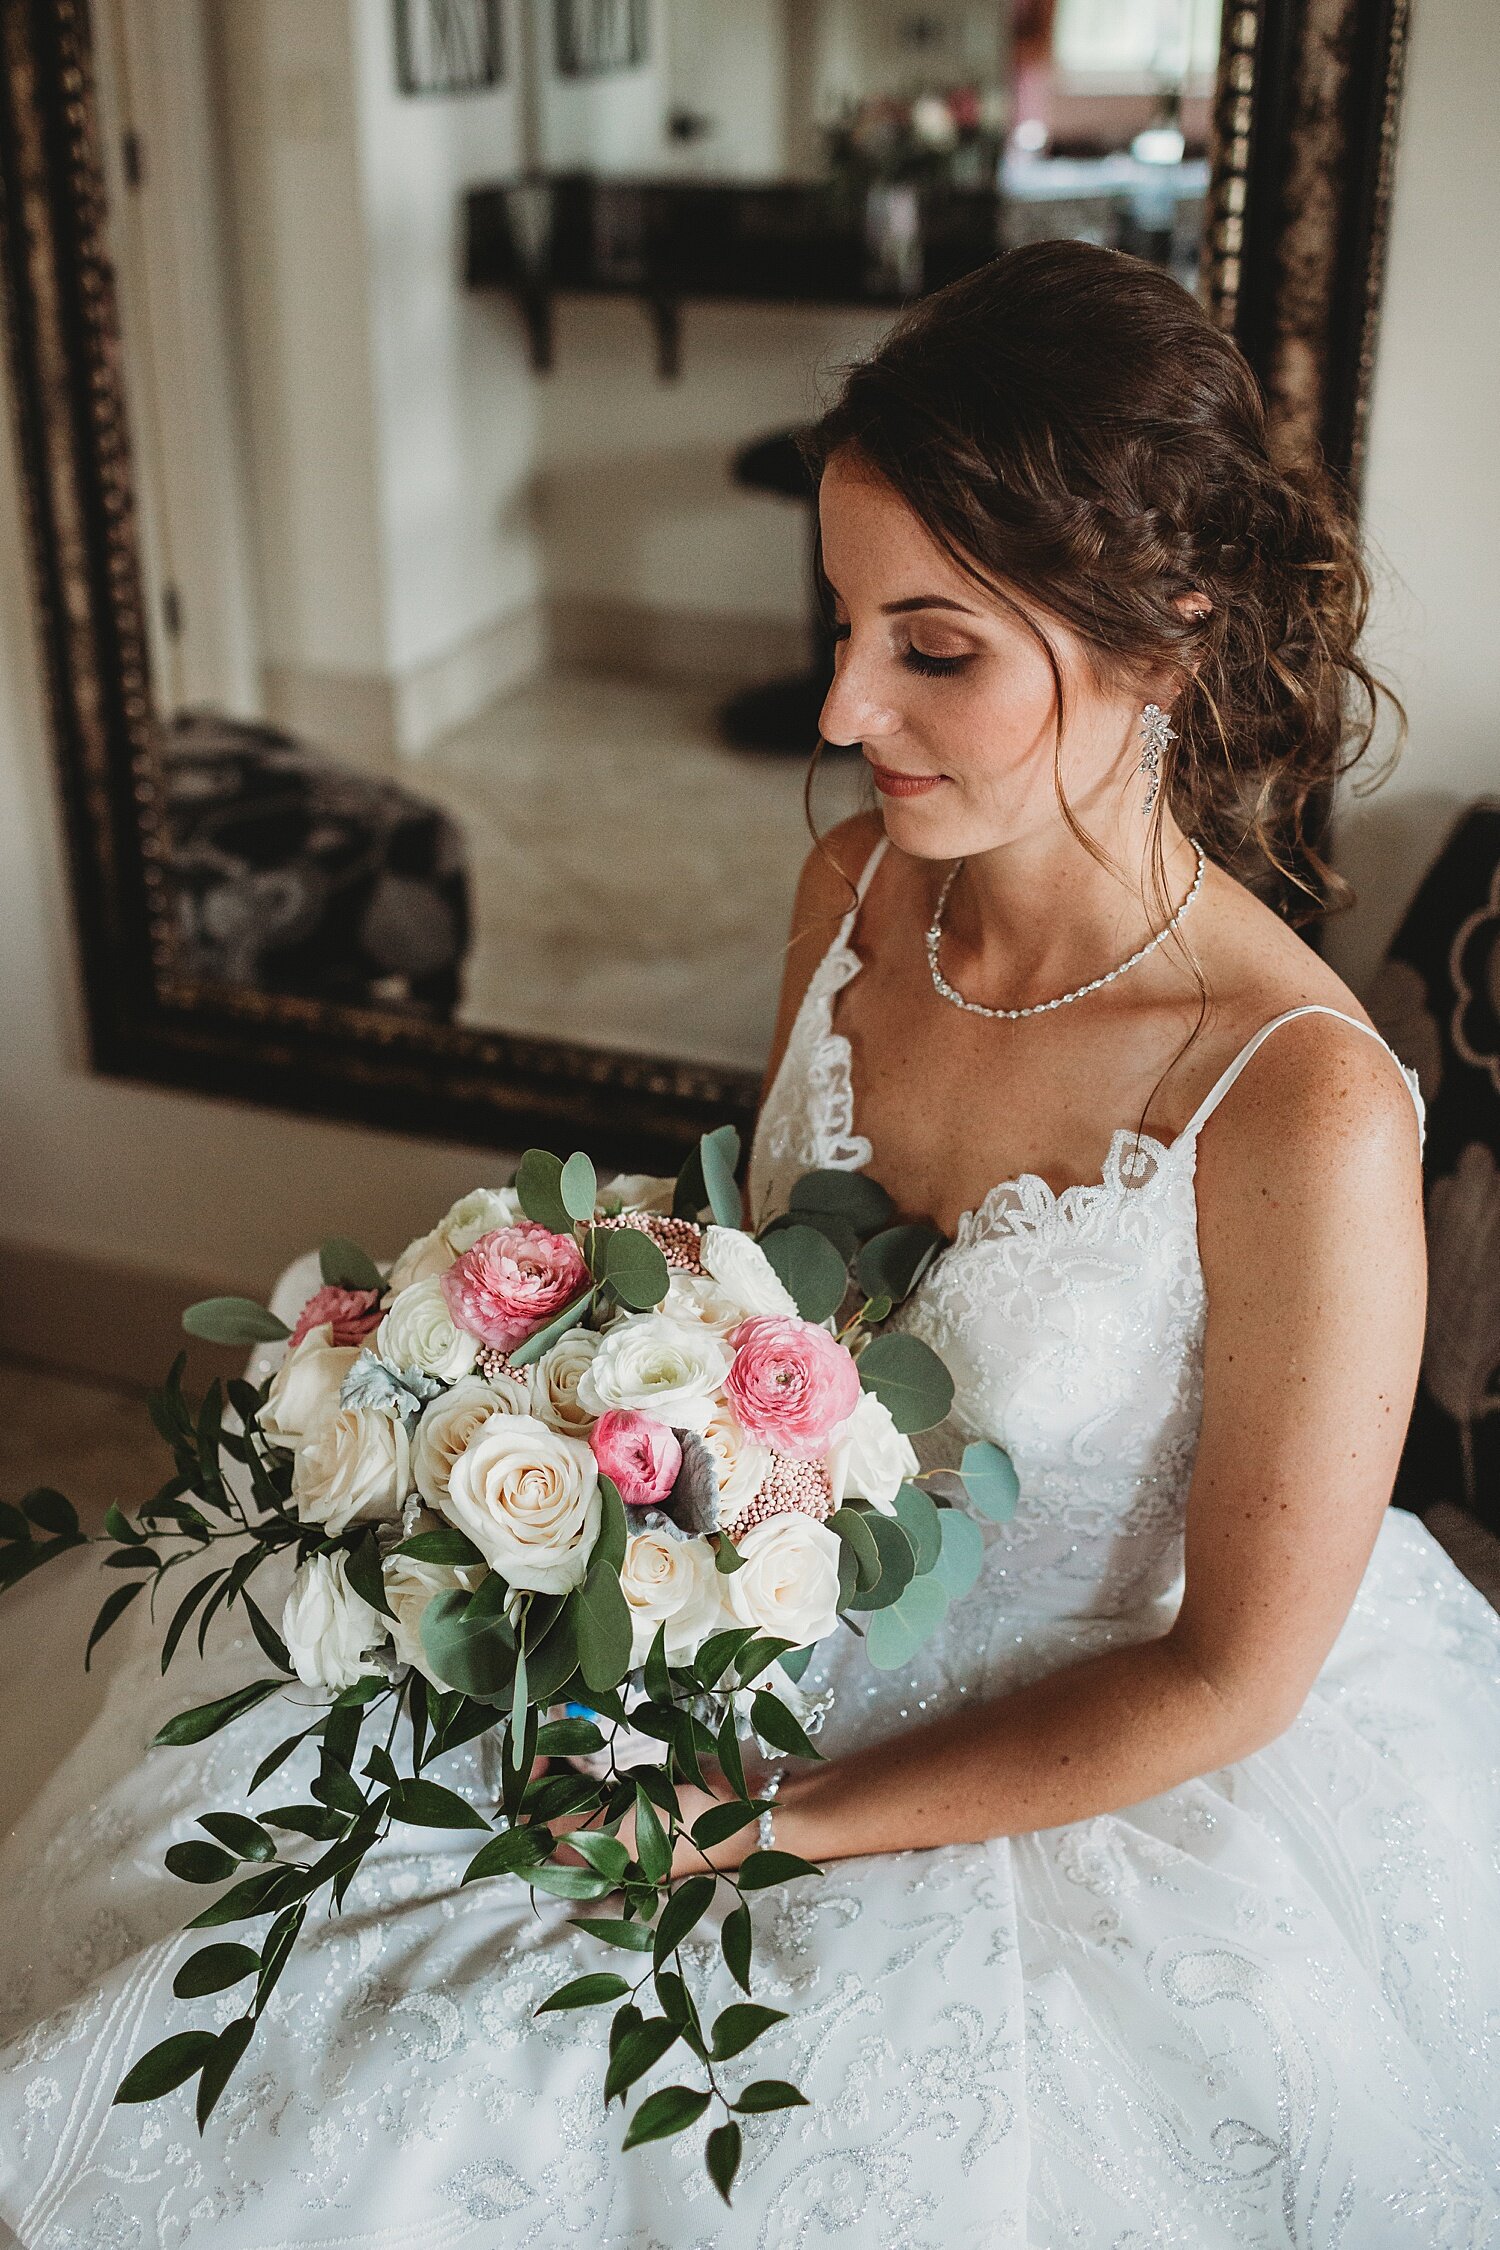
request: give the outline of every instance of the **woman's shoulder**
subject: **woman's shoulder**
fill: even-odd
[[[1381,1037],[1356,994],[1312,948],[1259,901],[1250,900],[1224,935],[1215,979],[1219,1066],[1204,1099],[1211,1105],[1199,1135],[1203,1187],[1211,1195],[1215,1183],[1262,1201],[1293,1185],[1329,1203],[1368,1189],[1405,1192],[1420,1175],[1419,1111],[1401,1062]]]
[[[793,916],[793,942],[806,932],[810,935],[822,926],[826,943],[829,923],[839,921],[855,902],[859,883],[870,861],[884,841],[884,826],[877,811],[862,811],[848,817],[814,839],[800,870]]]

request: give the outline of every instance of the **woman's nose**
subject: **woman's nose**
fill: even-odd
[[[898,716],[880,699],[868,677],[863,661],[851,653],[848,640],[837,644],[836,674],[824,700],[818,730],[825,741],[852,745],[893,731],[899,724]]]

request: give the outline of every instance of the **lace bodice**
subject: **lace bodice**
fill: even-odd
[[[1205,1289],[1197,1242],[1195,1175],[1198,1132],[1265,1037],[1295,1014],[1337,1011],[1295,1009],[1262,1028],[1225,1072],[1184,1131],[1169,1144],[1128,1130],[1115,1132],[1099,1181],[1054,1191],[1035,1174],[998,1183],[961,1222],[894,1321],[932,1344],[955,1376],[953,1415],[921,1448],[929,1465],[953,1465],[965,1437],[986,1436],[1010,1453],[1021,1483],[1016,1518],[990,1539],[983,1584],[1011,1620],[1148,1619],[1179,1592],[1184,1511],[1201,1418]],[[833,1027],[833,998],[860,969],[850,934],[883,843],[865,868],[856,898],[811,981],[763,1111],[751,1158],[750,1195],[757,1224],[783,1208],[794,1179],[810,1167],[862,1168],[873,1152],[856,1127],[849,1041]],[[1403,1071],[1421,1119],[1414,1074]]]

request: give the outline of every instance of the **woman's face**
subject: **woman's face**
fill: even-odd
[[[860,746],[873,771],[888,832],[901,848],[921,857],[965,857],[1063,825],[1053,772],[1056,745],[1053,676],[1042,647],[1020,619],[993,603],[941,549],[894,488],[845,451],[825,465],[819,498],[824,568],[835,598],[836,675],[820,716],[825,741]],[[1059,621],[1036,614],[1055,646],[1067,691],[1060,781],[1069,803],[1084,826],[1107,829],[1138,756],[1134,730],[1142,698],[1101,694],[1086,671],[1080,639]]]

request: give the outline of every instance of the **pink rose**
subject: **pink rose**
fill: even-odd
[[[727,1339],[736,1353],[725,1383],[725,1393],[739,1422],[752,1438],[794,1458],[807,1459],[820,1452],[833,1428],[853,1412],[862,1391],[852,1355],[826,1329],[794,1316],[755,1316],[739,1324]]]
[[[339,1348],[358,1347],[380,1322],[380,1291],[348,1289],[326,1284],[317,1290],[305,1303],[290,1337],[288,1349],[295,1349],[311,1330],[325,1323],[331,1327],[330,1344]]]
[[[607,1410],[595,1423],[588,1438],[600,1470],[612,1479],[626,1505],[640,1507],[659,1505],[672,1489],[682,1465],[682,1447],[672,1427],[645,1412],[624,1408]]]
[[[513,1350],[568,1304],[588,1282],[587,1266],[575,1242],[533,1221],[523,1220],[481,1236],[440,1278],[442,1291],[455,1324],[503,1352]]]

